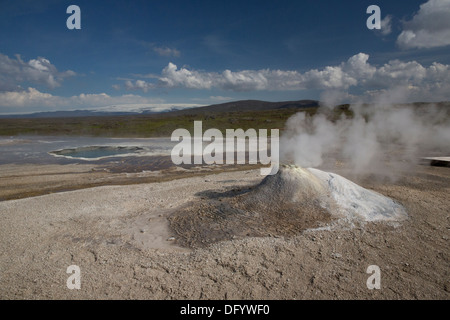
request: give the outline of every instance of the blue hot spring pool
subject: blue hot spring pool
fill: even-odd
[[[171,142],[170,138],[114,138],[92,137],[78,137],[30,136],[16,136],[14,137],[0,137],[0,165],[13,163],[15,164],[28,163],[34,164],[59,164],[80,163],[99,160],[104,161],[113,160],[119,157],[137,157],[144,156],[148,157],[164,155],[169,155],[176,142]]]

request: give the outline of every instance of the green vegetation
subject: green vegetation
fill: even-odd
[[[122,137],[169,137],[175,129],[182,128],[188,129],[192,134],[194,121],[203,121],[203,129],[216,128],[223,132],[227,129],[279,129],[283,131],[287,119],[298,112],[305,112],[311,116],[317,113],[325,114],[330,120],[335,121],[342,117],[353,118],[353,112],[349,104],[339,105],[332,109],[320,108],[316,106],[287,105],[282,103],[274,104],[272,109],[257,110],[258,105],[251,110],[245,108],[249,106],[243,101],[231,111],[206,110],[205,108],[185,110],[159,114],[152,114],[112,116],[71,117],[49,118],[10,118],[0,119],[0,136],[31,135],[62,135],[85,136]],[[430,103],[420,103],[397,105],[392,107],[403,107],[412,105],[416,113],[424,116],[432,110],[439,110],[442,114],[443,121],[450,116],[450,102]],[[236,111],[239,107],[243,111]],[[371,118],[367,114],[366,119]],[[370,104],[365,106],[371,108]]]
[[[86,136],[125,137],[157,137],[170,136],[176,128],[185,128],[192,132],[194,121],[199,120],[203,121],[203,130],[210,128],[216,128],[220,130],[241,128],[245,130],[249,128],[260,129],[283,129],[287,118],[300,111],[297,107],[273,110],[232,112],[216,112],[197,114],[181,114],[171,113],[148,115],[139,115],[90,117],[54,118],[0,119],[0,135],[6,136],[25,135],[63,135]],[[312,115],[317,112],[317,108],[306,108],[302,110]]]

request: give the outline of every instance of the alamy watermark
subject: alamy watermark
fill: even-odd
[[[381,10],[379,6],[375,5],[371,5],[367,8],[366,13],[372,15],[367,18],[366,25],[369,30],[376,29],[378,30],[381,29]]]
[[[67,18],[66,22],[66,25],[69,30],[77,29],[81,29],[81,10],[79,6],[75,5],[71,5],[67,7],[66,12],[68,14],[72,14]]]
[[[174,165],[187,164],[245,164],[248,155],[248,164],[257,164],[270,165],[270,167],[265,167],[260,169],[261,175],[272,175],[277,173],[279,168],[279,129],[271,129],[269,138],[267,129],[259,129],[258,133],[255,129],[249,129],[245,131],[242,129],[226,129],[225,137],[219,129],[211,128],[207,130],[203,133],[202,125],[202,121],[194,121],[194,132],[193,137],[187,129],[178,129],[174,130],[170,140],[180,142],[171,150],[171,158]],[[208,143],[205,147],[204,142]]]
[[[77,5],[71,5],[66,8],[66,13],[71,15],[66,19],[66,25],[69,30],[73,30],[76,29],[81,30],[81,8]],[[366,25],[369,30],[376,29],[381,29],[381,8],[377,5],[371,5],[367,7],[366,13],[371,14],[367,20]]]
[[[66,282],[66,284],[67,288],[71,290],[75,289],[79,290],[81,287],[81,271],[79,266],[75,265],[71,265],[67,268],[66,273],[71,274],[68,278]]]
[[[381,289],[381,271],[379,266],[375,265],[369,265],[366,271],[366,273],[371,274],[367,280],[366,285],[369,290],[377,289]]]

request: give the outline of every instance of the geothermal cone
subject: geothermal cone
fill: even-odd
[[[245,196],[246,202],[255,204],[259,206],[264,205],[269,208],[275,206],[277,207],[295,203],[298,206],[304,203],[314,201],[319,204],[321,204],[325,207],[327,203],[328,194],[327,187],[322,180],[318,178],[308,170],[294,166],[282,166],[277,174],[268,176],[251,192]]]
[[[365,221],[398,221],[406,219],[407,215],[403,206],[391,199],[376,192],[364,188],[343,177],[333,173],[326,172],[316,169],[311,168],[307,170],[328,187],[327,190],[335,204],[335,211],[330,213],[337,215],[343,215],[348,218],[353,219],[359,219]]]
[[[234,190],[221,194],[213,193],[209,198],[182,208],[169,217],[170,226],[177,234],[178,243],[190,247],[202,247],[214,242],[252,236],[292,236],[305,230],[329,226],[332,221],[374,221],[381,220],[396,221],[406,218],[406,213],[403,207],[391,199],[373,191],[368,190],[336,174],[313,169],[306,169],[295,166],[281,166],[277,174],[265,177],[261,183],[249,190],[241,191]]]

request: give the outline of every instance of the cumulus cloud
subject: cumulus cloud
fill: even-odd
[[[162,71],[162,75],[159,79],[159,83],[164,87],[183,87],[195,89],[210,89],[213,83],[215,75],[212,73],[208,73],[193,71],[183,68],[178,69],[176,65],[170,62]]]
[[[180,67],[171,62],[157,75],[148,75],[145,80],[137,79],[122,79],[125,89],[147,92],[159,88],[184,88],[200,90],[218,90],[240,92],[258,91],[317,90],[322,91],[322,99],[325,105],[330,104],[337,100],[341,103],[365,100],[370,102],[380,96],[390,96],[398,102],[450,100],[450,65],[435,62],[427,66],[415,61],[392,60],[382,65],[370,65],[368,54],[359,53],[337,65],[301,72],[294,70],[273,70],[269,69],[213,72],[197,70],[184,66]],[[146,104],[156,102],[152,99],[132,94],[117,96],[111,96],[105,93],[93,94],[82,94],[70,97],[55,96],[31,87],[25,90],[19,84],[34,82],[46,85],[51,88],[59,85],[64,78],[73,75],[72,71],[60,72],[46,58],[38,58],[25,62],[17,55],[15,60],[0,54],[0,108],[27,108],[36,107],[57,108],[82,107],[86,108],[130,104]],[[210,100],[223,101],[232,99],[222,96],[211,96]],[[114,85],[115,89],[120,89],[119,85]]]
[[[184,67],[178,68],[174,63],[169,63],[162,71],[156,82],[148,82],[143,80],[127,81],[125,85],[127,89],[140,89],[144,91],[158,87],[170,88],[207,89],[217,88],[225,90],[238,91],[281,90],[294,90],[316,88],[322,88],[322,89],[347,87],[357,84],[357,80],[343,70],[345,63],[339,66],[331,67],[327,67],[322,70],[313,69],[304,74],[294,71],[272,70],[268,69],[256,70],[248,70],[236,71],[226,70],[221,73],[190,70]]]
[[[23,111],[46,108],[49,109],[56,109],[60,110],[69,108],[73,109],[84,108],[89,109],[91,108],[106,107],[114,105],[151,105],[156,104],[160,105],[165,101],[161,99],[148,98],[137,95],[129,94],[118,96],[111,96],[105,93],[91,94],[81,94],[68,97],[57,96],[49,93],[41,92],[34,88],[30,87],[25,90],[19,91],[0,92],[0,110],[6,111],[19,110]]]
[[[143,80],[138,80],[134,81],[134,82],[130,80],[126,80],[124,85],[127,90],[141,90],[145,92],[146,92],[151,89],[155,88],[155,85],[151,83],[147,82]]]
[[[318,90],[339,92],[348,90],[352,88],[360,88],[368,94],[401,87],[407,88],[414,95],[434,96],[435,99],[450,99],[450,92],[447,90],[450,84],[450,66],[435,62],[429,66],[425,66],[415,61],[392,60],[380,66],[374,66],[369,63],[369,54],[360,53],[335,66],[327,66],[322,69],[312,69],[303,73],[293,70],[272,70],[268,69],[235,71],[227,70],[220,73],[193,70],[186,67],[178,68],[174,63],[169,63],[162,71],[160,76],[155,76],[155,81],[135,80],[137,81],[126,80],[125,85],[126,89],[147,91],[156,88],[183,88],[203,90],[218,89],[238,92],[259,91],[265,90],[270,91],[303,90],[314,89]]]
[[[43,93],[33,88],[29,88],[23,91],[18,91],[0,92],[0,106],[17,107],[31,106],[37,104],[43,104],[46,106],[54,106],[57,101],[56,101],[55,97],[48,93]]]
[[[450,0],[430,0],[421,5],[419,11],[415,14],[411,20],[404,23],[404,29],[398,37],[397,39],[397,43],[400,47],[407,48],[428,48],[445,46],[450,45]]]
[[[76,73],[70,70],[62,72],[59,72],[55,66],[46,58],[40,57],[27,61],[29,62],[23,61],[19,54],[14,57],[16,58],[11,58],[6,55],[0,53],[0,91],[13,91],[21,89],[20,85],[25,82],[28,82],[36,84],[42,84],[50,88],[54,88],[60,86],[64,78],[74,76]]]

